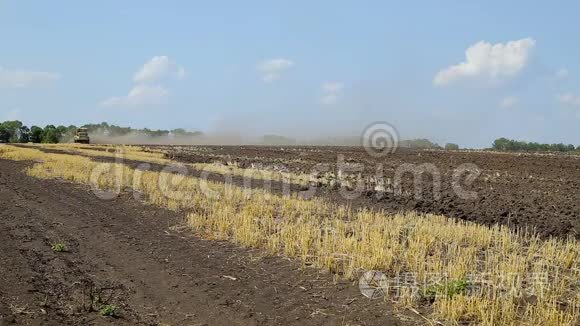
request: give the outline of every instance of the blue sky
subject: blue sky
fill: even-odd
[[[479,3],[463,1],[416,2],[360,1],[168,1],[164,2],[136,1],[0,1],[0,120],[18,118],[29,124],[78,124],[106,121],[121,125],[166,129],[182,127],[187,129],[252,135],[275,133],[298,137],[314,137],[322,135],[355,135],[372,121],[387,121],[396,126],[403,138],[426,137],[441,143],[451,141],[466,146],[486,146],[499,136],[545,142],[565,142],[580,145],[580,24],[577,19],[580,5],[574,2],[487,1]],[[469,48],[472,54],[471,60],[465,57]]]

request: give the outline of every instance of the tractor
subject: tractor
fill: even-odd
[[[74,143],[88,144],[90,143],[90,139],[88,135],[88,129],[86,128],[78,128],[75,134],[74,139]]]

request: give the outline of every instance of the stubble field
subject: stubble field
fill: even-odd
[[[488,225],[501,224],[516,228],[534,229],[543,236],[578,237],[580,233],[580,156],[562,155],[519,154],[467,151],[424,151],[402,150],[377,158],[369,156],[362,148],[328,147],[276,147],[244,146],[166,147],[160,146],[153,149],[165,151],[168,157],[180,162],[233,164],[242,168],[257,167],[268,170],[284,170],[297,174],[309,174],[313,171],[330,171],[336,174],[342,161],[346,175],[351,174],[356,179],[360,173],[365,186],[360,196],[353,199],[334,196],[337,201],[349,202],[354,205],[384,209],[394,212],[401,210],[412,210],[420,212],[445,215]],[[382,168],[379,175],[393,184],[397,173],[405,172],[400,179],[400,193],[395,192],[396,185],[379,194],[369,185],[369,179],[376,177],[378,168]],[[454,180],[459,182],[464,190],[476,194],[471,198],[460,198],[453,189]],[[439,198],[434,197],[433,170],[440,176]],[[466,172],[456,179],[452,175],[464,165]],[[413,168],[422,168],[422,175],[413,175]],[[320,195],[328,195],[328,187],[321,187]],[[421,187],[419,197],[415,193],[415,182]],[[469,180],[469,168],[478,169]]]
[[[119,146],[31,145],[0,147],[4,211],[1,225],[20,252],[8,258],[18,273],[4,274],[0,307],[16,320],[50,320],[94,322],[159,323],[207,322],[215,318],[235,324],[342,324],[348,325],[393,324],[576,324],[579,316],[579,233],[580,159],[574,156],[526,155],[480,152],[402,151],[382,157],[370,157],[363,149],[330,147]],[[383,300],[370,300],[360,293],[357,281],[367,271],[378,271],[387,278],[374,285]],[[101,301],[87,303],[85,293],[75,287],[79,282],[99,289],[120,288]],[[108,304],[117,304],[124,311],[116,320],[99,316],[99,311]],[[24,296],[19,287],[8,286],[17,281],[32,287],[30,302],[15,300]],[[71,248],[69,256],[50,253],[50,246],[59,241]],[[192,299],[207,301],[206,307],[187,305]],[[64,206],[69,212],[59,217],[59,203]],[[52,280],[45,288],[41,276]],[[122,259],[129,256],[136,257],[129,263]],[[90,262],[92,255],[99,258],[96,263]]]

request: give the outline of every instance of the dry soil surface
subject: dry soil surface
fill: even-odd
[[[54,180],[39,180],[26,176],[22,171],[28,163],[0,160],[0,324],[45,325],[141,324],[148,325],[393,325],[416,324],[422,319],[411,313],[396,313],[388,303],[362,297],[356,284],[348,282],[333,283],[331,276],[280,257],[264,257],[256,251],[241,249],[229,243],[199,239],[186,227],[180,214],[144,204],[126,194],[112,200],[100,200],[86,187]],[[117,317],[102,317],[98,310],[107,305],[118,306]],[[54,252],[51,247],[54,243],[64,243],[67,252]]]

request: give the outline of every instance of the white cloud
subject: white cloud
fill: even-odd
[[[556,96],[556,98],[560,103],[571,106],[578,107],[580,108],[580,96],[575,95],[571,93],[564,93],[566,94],[561,94]]]
[[[185,69],[169,59],[167,56],[154,56],[151,60],[144,64],[142,68],[136,73],[133,79],[135,83],[149,83],[158,82],[167,77],[172,76],[181,79],[185,76]]]
[[[61,76],[57,73],[49,72],[25,71],[19,70],[7,70],[0,66],[0,87],[19,88],[25,88],[37,86],[41,86],[46,85],[59,80]]]
[[[124,96],[111,97],[100,104],[105,107],[138,108],[136,107],[152,106],[160,104],[168,97],[169,91],[162,86],[137,85],[129,91],[128,95]]]
[[[568,69],[564,68],[561,68],[561,69],[557,71],[556,76],[557,78],[562,79],[566,78],[568,77],[570,73],[569,73]]]
[[[524,68],[528,61],[531,50],[535,45],[535,40],[531,38],[526,38],[520,40],[503,43],[492,44],[481,41],[469,47],[465,53],[465,61],[455,65],[446,68],[438,72],[433,81],[434,85],[439,86],[444,86],[465,78],[480,78],[492,82],[496,82],[517,75]]]
[[[337,102],[338,96],[341,92],[345,85],[339,82],[327,82],[322,84],[323,95],[321,99],[322,104],[329,105],[335,104]]]
[[[134,75],[133,80],[136,84],[129,92],[126,96],[117,96],[111,97],[101,102],[101,106],[111,108],[115,107],[120,108],[132,108],[156,106],[163,103],[169,95],[170,91],[159,82],[168,77],[173,77],[181,79],[185,76],[185,69],[172,61],[166,56],[154,56],[151,60],[144,64],[142,68]]]
[[[505,109],[514,107],[519,101],[519,99],[517,97],[513,96],[507,96],[500,101],[499,105],[500,107]]]
[[[280,77],[281,73],[291,68],[295,64],[290,60],[282,58],[274,59],[267,60],[263,62],[258,65],[258,70],[262,73],[262,77],[265,82],[271,82],[276,80]]]

